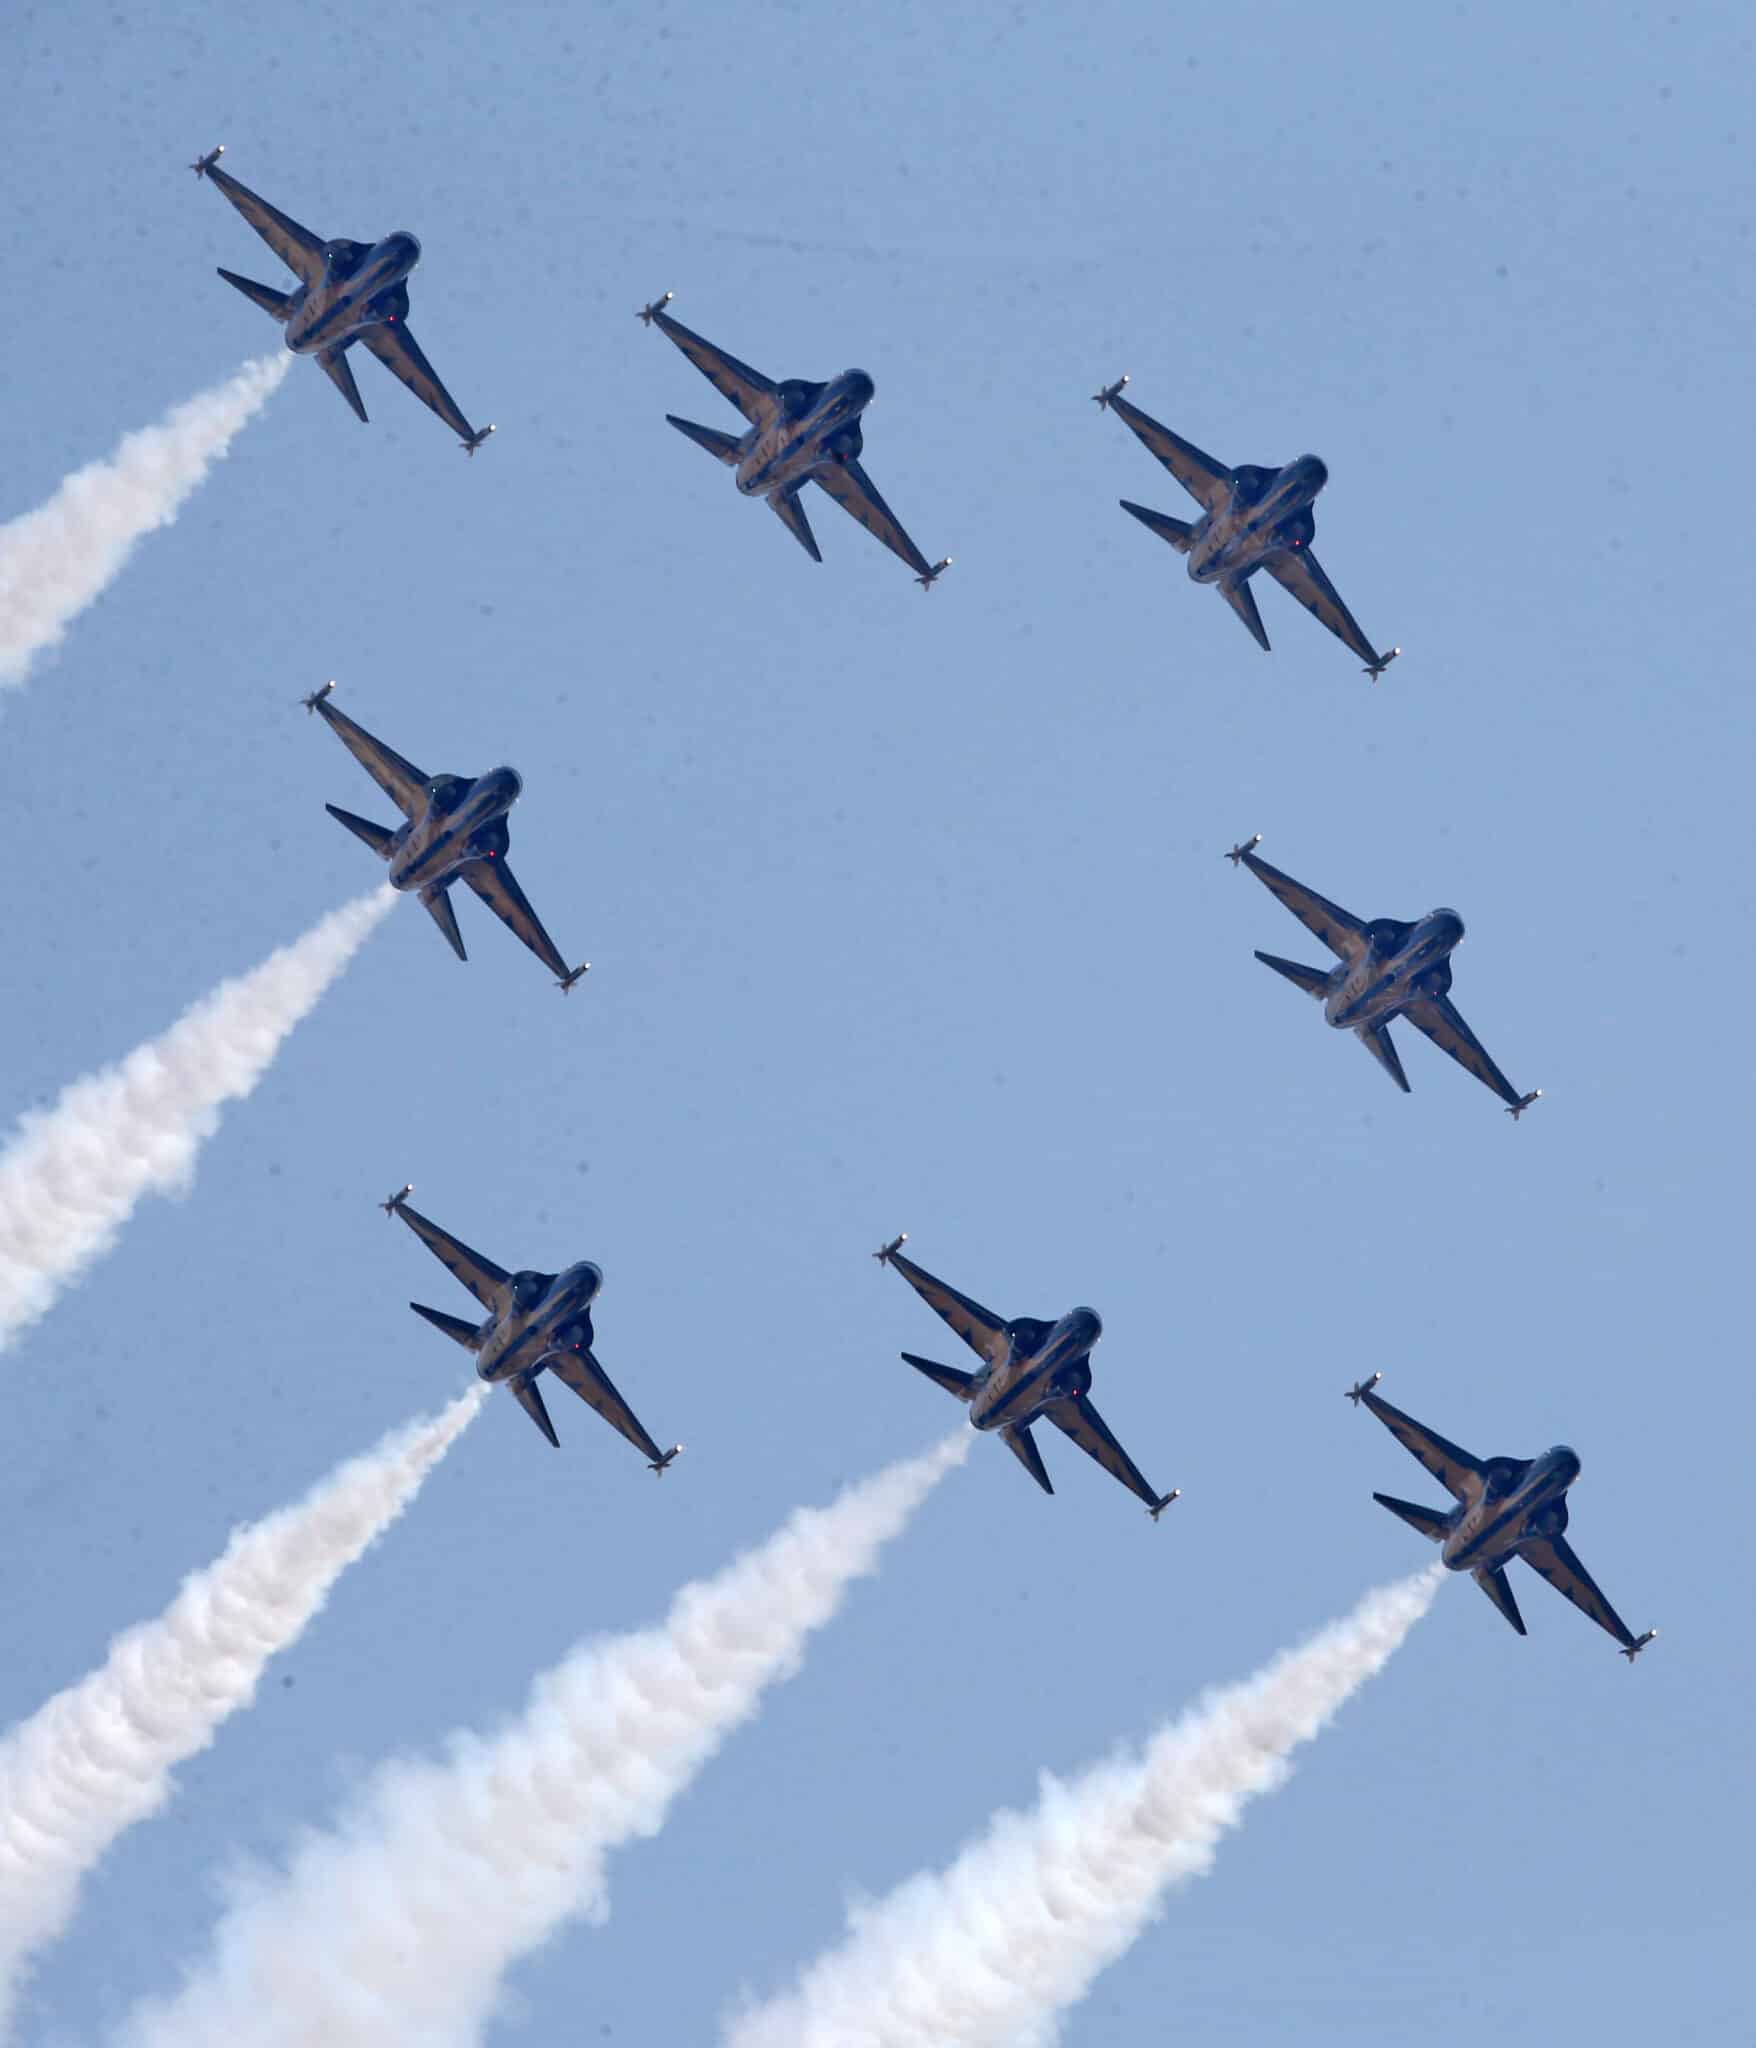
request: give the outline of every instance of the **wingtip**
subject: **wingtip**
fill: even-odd
[[[1236,843],[1223,857],[1229,860],[1235,867],[1243,863],[1246,859],[1262,841],[1262,834],[1256,833],[1246,840]]]
[[[887,1265],[907,1240],[907,1232],[902,1232],[870,1255],[881,1264]]]

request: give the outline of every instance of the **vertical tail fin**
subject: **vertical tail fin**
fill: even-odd
[[[447,888],[440,886],[422,890],[421,900],[460,960],[467,960],[467,955]]]
[[[533,1377],[520,1373],[507,1382],[514,1396],[551,1445],[558,1448],[558,1439],[541,1394]]]
[[[1029,1425],[1006,1426],[1000,1433],[1005,1441],[1027,1471],[1045,1493],[1053,1494],[1054,1490],[1046,1471],[1039,1451],[1031,1435]]]

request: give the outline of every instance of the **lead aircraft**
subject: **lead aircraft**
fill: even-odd
[[[1363,1403],[1453,1496],[1457,1505],[1449,1514],[1375,1492],[1372,1498],[1439,1545],[1447,1570],[1468,1571],[1517,1633],[1527,1633],[1504,1567],[1519,1557],[1615,1639],[1630,1664],[1657,1633],[1656,1628],[1634,1637],[1564,1539],[1570,1518],[1565,1493],[1580,1475],[1580,1459],[1570,1447],[1559,1444],[1532,1461],[1503,1457],[1479,1460],[1424,1426],[1373,1392],[1383,1375],[1376,1372],[1346,1392],[1356,1407]]]
[[[1502,1098],[1515,1122],[1542,1092],[1517,1093],[1450,1001],[1451,955],[1464,936],[1464,923],[1454,910],[1439,907],[1413,923],[1386,918],[1363,922],[1255,855],[1261,834],[1233,847],[1225,858],[1246,866],[1342,963],[1332,969],[1311,967],[1257,950],[1257,959],[1324,1004],[1327,1021],[1335,1028],[1352,1030],[1403,1092],[1411,1092],[1388,1025],[1402,1016]]]
[[[1248,579],[1264,569],[1365,663],[1365,672],[1375,681],[1399,654],[1398,647],[1381,654],[1373,649],[1309,547],[1315,531],[1314,500],[1329,478],[1325,463],[1309,454],[1277,469],[1249,464],[1229,469],[1121,397],[1127,375],[1092,395],[1101,410],[1112,410],[1203,508],[1202,517],[1192,524],[1124,500],[1121,507],[1187,557],[1189,578],[1216,587],[1261,647],[1271,647]]]
[[[797,379],[772,381],[678,322],[663,310],[674,294],[667,292],[637,313],[645,325],[656,325],[745,417],[750,427],[741,437],[667,414],[668,423],[735,472],[738,490],[746,495],[764,498],[814,561],[822,561],[801,496],[806,483],[814,483],[909,566],[924,591],[951,565],[949,556],[930,566],[869,479],[859,460],[864,443],[860,417],[876,395],[872,378],[863,370],[851,369],[824,384]]]
[[[284,327],[286,347],[296,353],[314,356],[361,422],[368,419],[346,352],[360,343],[460,437],[465,452],[472,455],[496,429],[473,429],[426,358],[406,324],[409,307],[407,279],[420,260],[420,243],[413,234],[400,230],[370,245],[345,239],[322,240],[218,167],[223,145],[196,159],[189,168],[214,184],[301,282],[288,294],[221,268],[217,273]]]
[[[302,700],[308,710],[319,714],[404,815],[406,822],[394,831],[327,803],[329,814],[389,863],[388,881],[399,891],[416,892],[460,960],[467,956],[448,891],[455,881],[465,882],[554,975],[564,994],[588,971],[589,962],[569,970],[505,860],[510,838],[505,817],[523,789],[516,770],[501,766],[476,779],[447,774],[430,777],[330,704],[334,680]]]
[[[647,1458],[651,1470],[661,1476],[682,1449],[680,1443],[662,1454],[593,1355],[591,1306],[602,1286],[601,1268],[584,1260],[557,1274],[526,1270],[510,1274],[408,1206],[409,1183],[379,1206],[405,1223],[489,1313],[479,1325],[412,1301],[410,1309],[474,1354],[478,1376],[491,1383],[506,1385],[551,1445],[559,1442],[535,1380],[546,1368],[566,1384]]]
[[[1179,1488],[1159,1497],[1107,1427],[1088,1397],[1092,1376],[1090,1354],[1103,1333],[1100,1317],[1089,1307],[1074,1308],[1054,1323],[1026,1317],[1005,1321],[901,1255],[903,1233],[872,1255],[901,1273],[915,1291],[983,1361],[980,1371],[969,1373],[905,1352],[904,1360],[968,1406],[973,1428],[998,1432],[1038,1485],[1048,1494],[1054,1491],[1029,1428],[1035,1419],[1050,1421],[1146,1504],[1153,1521],[1181,1494]]]

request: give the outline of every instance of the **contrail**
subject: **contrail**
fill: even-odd
[[[1315,1736],[1352,1693],[1379,1670],[1432,1601],[1443,1572],[1436,1567],[1366,1596],[1355,1610],[1252,1678],[1208,1695],[1152,1738],[1140,1756],[1113,1759],[1067,1784],[1046,1775],[1033,1813],[1004,1812],[944,1871],[914,1876],[878,1904],[852,1909],[848,1938],[805,1970],[795,1989],[734,2019],[725,2030],[726,2048],[1041,2048],[1057,2038],[1061,2017],[1157,1916],[1165,1889],[1210,1868],[1221,1836],[1238,1823],[1248,1802],[1285,1780],[1291,1751]]]
[[[48,502],[0,527],[0,684],[22,684],[36,656],[59,643],[71,621],[108,587],[142,535],[171,522],[208,470],[281,382],[292,359],[284,350],[248,363],[233,379],[174,409],[160,424],[125,435],[112,456],[70,474]]]
[[[0,1349],[44,1314],[64,1287],[107,1248],[144,1193],[187,1186],[199,1148],[217,1127],[221,1104],[251,1093],[286,1037],[322,996],[396,899],[393,891],[383,886],[326,917],[306,935],[195,1004],[170,1029],[112,1066],[69,1085],[51,1109],[27,1112],[0,1153]]]
[[[209,1745],[223,1720],[250,1702],[268,1659],[293,1643],[322,1606],[337,1577],[407,1508],[426,1476],[478,1409],[487,1388],[478,1383],[438,1415],[394,1432],[369,1453],[343,1464],[301,1501],[235,1533],[222,1556],[188,1579],[164,1614],[117,1637],[103,1666],[0,1739],[0,2037],[30,1954],[62,1933],[73,1915],[80,1883],[120,1834],[164,1805],[172,1791],[171,1768]]]
[[[852,1580],[868,1572],[939,1478],[966,1455],[968,1431],[845,1490],[826,1509],[797,1511],[772,1537],[710,1578],[685,1586],[658,1627],[585,1643],[536,1681],[524,1711],[492,1736],[454,1735],[444,1761],[393,1761],[380,1769],[337,1832],[306,1837],[284,1875],[256,1880],[222,1920],[211,1957],[173,1999],[136,2008],[120,2035],[133,2048],[380,2048],[387,2040],[450,2048],[479,2039],[507,1970],[570,1919],[605,1911],[604,1857],[615,1846],[659,1830],[671,1804],[770,1687],[798,1669],[806,1638],[835,1614]]]

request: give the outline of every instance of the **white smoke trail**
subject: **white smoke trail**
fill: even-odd
[[[1352,1613],[1244,1682],[1210,1693],[1151,1740],[1140,1757],[1112,1759],[1066,1784],[1046,1775],[1033,1813],[1002,1812],[948,1869],[911,1878],[883,1901],[851,1911],[848,1939],[806,1969],[794,1990],[735,2019],[725,2032],[728,2048],[1027,2048],[1054,2041],[1062,2016],[1157,1915],[1166,1888],[1209,1869],[1222,1835],[1237,1824],[1248,1801],[1283,1782],[1293,1749],[1314,1737],[1352,1693],[1378,1671],[1429,1605],[1444,1574],[1436,1567],[1367,1596]]]
[[[125,435],[112,456],[70,474],[47,503],[0,526],[0,684],[22,684],[35,657],[60,642],[68,626],[113,580],[142,536],[173,521],[184,502],[283,379],[292,358],[284,350],[249,363],[229,381],[174,409],[160,424]]]
[[[424,1479],[480,1406],[486,1387],[478,1383],[438,1415],[396,1431],[369,1453],[343,1464],[299,1503],[235,1533],[221,1558],[189,1578],[164,1614],[117,1637],[103,1666],[0,1739],[0,2037],[29,1955],[66,1930],[82,1880],[120,1834],[161,1807],[172,1793],[171,1769],[210,1744],[221,1722],[250,1702],[268,1659],[293,1643],[320,1609],[337,1577],[407,1508]]]
[[[170,1029],[112,1066],[69,1085],[50,1110],[26,1112],[0,1155],[0,1349],[44,1314],[63,1288],[107,1248],[144,1193],[186,1187],[199,1149],[217,1126],[221,1104],[250,1094],[288,1034],[317,1002],[396,899],[386,885],[327,916],[307,934],[195,1004]]]
[[[584,1644],[536,1682],[524,1712],[491,1737],[457,1734],[444,1762],[392,1762],[379,1771],[337,1833],[306,1838],[284,1876],[256,1884],[221,1921],[212,1956],[174,1999],[138,2008],[122,2031],[133,2048],[379,2048],[391,2040],[447,2048],[478,2039],[508,1968],[570,1918],[604,1911],[603,1859],[612,1847],[659,1830],[671,1804],[770,1686],[797,1670],[807,1635],[825,1623],[941,1476],[966,1454],[968,1431],[949,1443],[848,1488],[826,1509],[797,1511],[776,1534],[713,1577],[684,1587],[657,1628]]]

